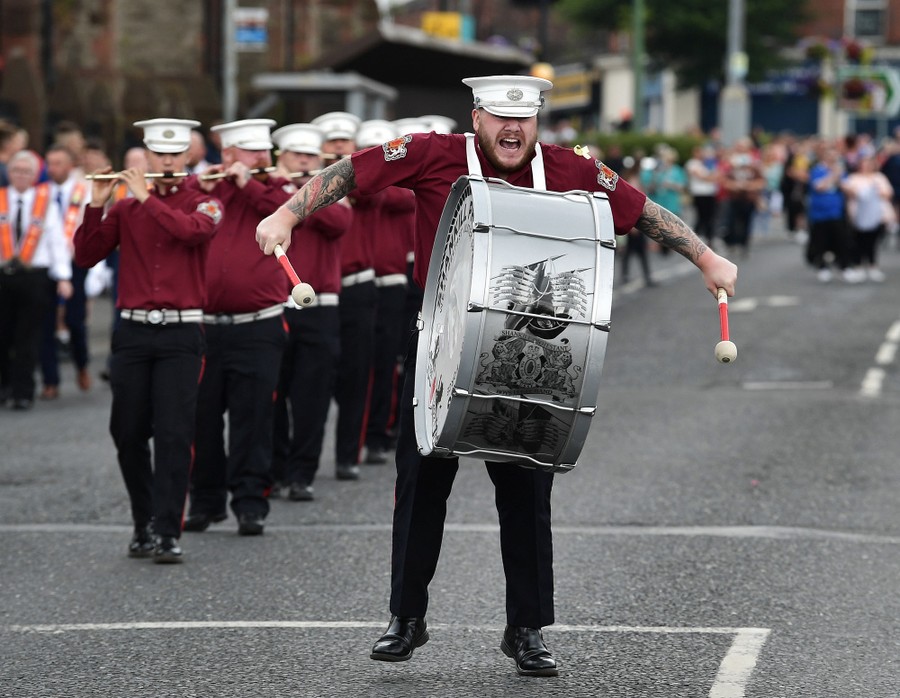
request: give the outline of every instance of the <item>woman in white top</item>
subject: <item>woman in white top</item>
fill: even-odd
[[[877,249],[886,229],[886,224],[893,219],[894,211],[892,204],[893,189],[885,175],[879,171],[876,157],[873,152],[860,159],[857,171],[849,175],[843,182],[842,187],[847,197],[847,209],[854,240],[854,245],[858,263],[871,281],[880,282],[884,280],[884,275],[877,265]]]
[[[684,164],[688,180],[688,191],[691,197],[695,212],[694,229],[697,235],[704,239],[710,246],[715,235],[717,204],[717,199],[720,183],[720,173],[715,148],[711,145],[704,145],[694,147],[692,157]]]

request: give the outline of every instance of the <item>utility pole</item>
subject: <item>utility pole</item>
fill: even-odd
[[[632,115],[632,129],[638,132],[642,131],[644,126],[644,58],[645,46],[644,42],[645,20],[645,0],[633,0],[632,67],[634,82],[634,91]]]
[[[750,106],[749,95],[744,82],[748,65],[747,55],[744,51],[745,21],[745,11],[744,0],[729,0],[728,31],[728,43],[725,68],[726,76],[726,85],[720,94],[719,107],[719,124],[724,144],[729,146],[739,139],[750,134]]]
[[[237,0],[224,0],[223,5],[222,30],[223,34],[222,41],[222,86],[223,118],[226,123],[236,120],[238,99],[237,90],[238,64],[237,57],[235,17],[235,10],[237,6]]]

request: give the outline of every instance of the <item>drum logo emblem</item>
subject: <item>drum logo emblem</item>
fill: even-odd
[[[597,183],[611,191],[615,191],[618,179],[618,174],[614,172],[611,168],[606,165],[599,160],[595,160],[595,165],[599,171],[597,178]]]
[[[513,88],[508,90],[506,94],[507,98],[512,101],[518,101],[522,100],[523,96],[523,91],[517,88]]]
[[[386,162],[388,162],[404,158],[407,154],[406,144],[412,140],[412,135],[407,135],[390,140],[383,144],[384,157]]]

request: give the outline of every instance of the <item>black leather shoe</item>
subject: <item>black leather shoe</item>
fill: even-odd
[[[360,472],[359,467],[355,464],[337,464],[336,469],[336,479],[341,480],[358,480],[360,476]]]
[[[134,558],[146,558],[152,556],[155,548],[156,542],[150,525],[135,526],[134,534],[128,548],[128,556]]]
[[[200,532],[204,531],[209,527],[211,523],[217,523],[223,521],[227,518],[227,514],[223,512],[215,514],[209,514],[201,512],[191,513],[185,519],[183,527],[183,531],[196,532]]]
[[[291,483],[289,490],[288,497],[291,501],[314,501],[314,491],[311,485],[300,483]]]
[[[167,564],[183,562],[183,551],[180,547],[176,538],[168,536],[160,537],[153,552],[153,559],[154,563]]]
[[[244,536],[262,535],[264,531],[264,517],[256,513],[247,513],[239,515],[238,519],[239,521],[238,534]]]
[[[375,660],[396,662],[410,659],[415,648],[422,646],[429,640],[426,621],[422,618],[408,617],[404,618],[392,616],[390,624],[386,632],[375,644],[370,655],[371,659]]]
[[[501,648],[505,655],[516,660],[517,674],[524,676],[558,676],[557,663],[543,641],[541,630],[534,628],[507,626],[504,633]]]

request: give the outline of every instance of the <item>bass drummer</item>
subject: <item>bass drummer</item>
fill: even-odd
[[[624,181],[604,163],[572,149],[537,142],[537,115],[544,102],[542,92],[552,89],[552,82],[537,77],[500,75],[464,79],[474,98],[472,115],[474,135],[429,133],[406,135],[358,153],[327,168],[257,227],[257,241],[264,252],[271,255],[276,244],[289,246],[292,228],[317,209],[337,202],[353,189],[370,194],[394,185],[414,190],[416,197],[416,284],[424,286],[440,217],[453,183],[464,174],[504,179],[514,186],[558,191],[583,190],[603,192],[608,196],[617,236],[636,228],[657,242],[680,253],[697,266],[709,291],[715,295],[719,286],[733,296],[737,273],[736,266],[707,247],[680,218],[663,208]],[[405,382],[396,459],[397,474],[392,539],[391,623],[369,654],[374,660],[405,661],[430,638],[425,619],[428,602],[428,586],[436,570],[442,540],[447,502],[458,467],[457,459],[422,456],[417,449],[413,413],[413,381]],[[552,472],[487,462],[487,469],[496,491],[502,561],[506,579],[506,627],[500,645],[503,652],[515,660],[518,674],[529,676],[557,676],[557,663],[543,640],[541,628],[554,623],[551,518]],[[408,377],[415,374],[416,348],[411,345],[404,372]]]

